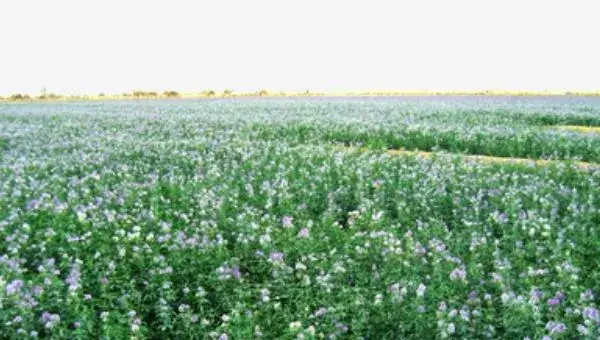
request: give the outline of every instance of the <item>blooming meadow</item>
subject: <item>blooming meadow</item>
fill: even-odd
[[[572,160],[600,163],[600,134],[559,129],[563,126],[600,126],[600,101],[592,98],[391,98],[239,99],[0,104],[0,339],[104,339],[426,339],[430,338],[597,339],[600,335],[600,169],[579,169]],[[562,160],[547,166],[483,163],[461,158],[461,154]],[[383,151],[400,148],[433,152],[433,157],[393,156]],[[345,146],[358,146],[368,149],[361,153]]]

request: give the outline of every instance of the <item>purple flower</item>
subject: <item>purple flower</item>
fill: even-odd
[[[498,283],[502,282],[502,278],[503,279],[501,275],[496,273],[491,273],[492,279],[492,280],[494,283]]]
[[[478,292],[476,291],[472,291],[468,294],[468,298],[467,302],[470,304],[475,304],[479,301],[478,296]]]
[[[585,301],[586,300],[592,300],[594,299],[594,295],[592,290],[591,289],[587,289],[586,291],[581,293],[580,295],[580,299]]]
[[[284,258],[284,253],[282,252],[274,251],[276,252],[271,252],[269,256],[270,260],[274,262],[283,262]]]
[[[79,282],[81,275],[81,274],[79,266],[80,265],[74,264],[69,274],[69,275],[65,281],[69,286],[69,290],[72,291],[76,290],[79,286]]]
[[[417,255],[423,255],[427,253],[427,249],[418,242],[417,242],[414,247],[414,253]]]
[[[51,314],[47,312],[43,312],[41,316],[41,321],[44,322],[48,322],[51,318],[52,314]]]
[[[327,313],[327,309],[325,307],[321,307],[315,312],[315,316],[319,317],[325,315]]]
[[[503,212],[498,215],[498,221],[501,223],[506,223],[508,220],[508,216],[507,214]]]
[[[578,326],[577,324],[577,330],[580,334],[584,335],[588,335],[589,333],[589,331],[587,327],[583,325],[579,324]]]
[[[450,279],[453,281],[458,281],[456,280],[464,281],[466,278],[466,272],[464,269],[460,268],[455,268],[450,274]]]
[[[600,314],[598,310],[596,308],[592,307],[585,307],[583,311],[583,316],[588,319],[598,322],[600,322]]]
[[[231,268],[231,274],[235,277],[233,278],[240,279],[241,277],[241,273],[239,267],[236,265]]]
[[[29,201],[27,205],[27,210],[35,210],[39,208],[41,206],[42,202],[34,199],[34,200]]]
[[[16,279],[14,280],[6,286],[6,294],[9,295],[17,294],[17,293],[21,291],[19,290],[23,287],[24,283],[22,280]]]
[[[561,300],[559,298],[555,297],[552,298],[547,301],[547,304],[551,306],[555,306],[559,304],[560,304]]]
[[[343,323],[340,322],[336,320],[334,320],[334,322],[337,328],[343,333],[347,332],[348,330],[348,326]]]
[[[50,329],[54,327],[59,321],[60,323],[60,316],[57,314],[52,314],[48,312],[43,312],[41,317],[40,320],[44,325],[45,328]]]
[[[299,232],[298,234],[298,238],[308,238],[309,236],[309,230],[306,228],[302,228]]]
[[[551,334],[556,333],[563,333],[566,329],[566,328],[565,324],[562,323],[558,323],[553,321],[549,321],[546,325],[546,328]]]
[[[134,318],[131,323],[131,329],[133,332],[137,332],[140,328],[141,323],[141,319],[139,318]]]
[[[224,333],[220,335],[218,339],[221,340],[228,340],[229,338],[227,334],[225,333]]]
[[[537,303],[543,296],[543,291],[542,291],[539,289],[533,289],[530,293],[530,299],[534,302],[532,303]]]
[[[561,292],[557,292],[554,297],[550,299],[547,301],[548,305],[553,306],[560,304],[565,297],[565,295]]]
[[[293,224],[293,217],[289,216],[284,216],[282,219],[282,223],[284,228],[291,228]]]
[[[216,269],[219,276],[219,280],[224,280],[232,278],[239,279],[241,278],[241,274],[240,270],[238,266],[236,266],[230,267],[226,264]]]

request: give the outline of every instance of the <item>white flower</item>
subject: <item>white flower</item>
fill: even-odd
[[[304,264],[300,263],[296,263],[295,265],[295,269],[299,271],[303,271],[307,269],[307,268]]]
[[[418,297],[423,297],[427,288],[424,284],[419,284],[418,289],[417,287],[416,293]]]
[[[384,213],[383,211],[379,211],[377,212],[372,215],[372,219],[373,221],[377,221],[380,220]]]
[[[447,330],[448,334],[454,334],[455,332],[455,327],[454,323],[449,323],[447,327]]]
[[[383,299],[383,295],[379,293],[379,294],[376,295],[375,298],[374,304],[377,305],[381,304]]]

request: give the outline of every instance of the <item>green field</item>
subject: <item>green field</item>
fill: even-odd
[[[234,99],[71,102],[0,104],[0,339],[101,339],[497,339],[598,339],[600,330],[600,98],[548,97],[476,97]]]

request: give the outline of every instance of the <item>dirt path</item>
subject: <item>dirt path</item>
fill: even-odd
[[[540,166],[548,166],[555,165],[566,162],[561,160],[552,160],[536,159],[522,158],[502,157],[478,155],[467,155],[447,153],[440,153],[420,151],[413,151],[398,149],[384,151],[387,153],[396,156],[414,156],[426,158],[429,158],[435,155],[446,156],[456,156],[461,157],[466,160],[475,161],[488,164],[518,164]],[[585,170],[600,169],[600,164],[586,162],[574,161],[572,163],[578,166],[580,169]],[[364,148],[360,148],[344,147],[344,149],[360,152],[365,152],[370,151],[370,149]]]

